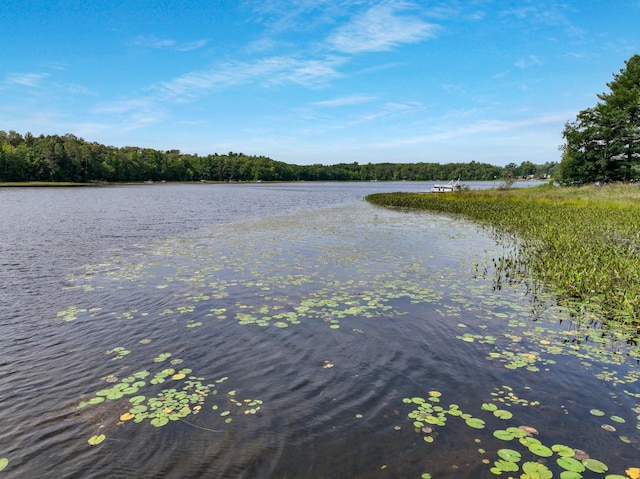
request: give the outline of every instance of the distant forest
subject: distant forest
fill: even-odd
[[[418,181],[462,179],[467,181],[525,177],[547,178],[552,177],[559,164],[552,161],[538,166],[530,162],[514,163],[501,167],[478,162],[441,164],[435,163],[378,163],[374,164],[342,163],[330,165],[292,165],[262,156],[253,156],[240,153],[214,154],[203,156],[182,153],[178,150],[161,151],[153,149],[127,146],[119,148],[86,141],[71,134],[34,136],[30,133],[22,135],[13,131],[0,131],[0,182],[19,182],[34,181],[57,182],[88,182],[193,181],[393,181],[401,180]]]

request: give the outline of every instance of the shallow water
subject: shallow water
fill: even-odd
[[[10,460],[1,477],[101,478],[106,477],[299,477],[336,478],[381,477],[490,477],[499,448],[520,451],[524,462],[543,462],[559,477],[558,455],[540,456],[522,443],[495,438],[494,431],[522,425],[536,428],[543,445],[565,445],[586,451],[618,474],[640,465],[640,394],[637,346],[599,334],[574,321],[549,298],[533,298],[524,284],[495,288],[492,263],[505,252],[485,230],[469,222],[431,213],[384,210],[361,200],[368,192],[428,189],[428,185],[404,183],[326,184],[162,185],[103,188],[0,189],[1,246],[0,255],[0,457]],[[441,424],[415,426],[411,412],[425,402],[441,408]],[[472,427],[455,410],[484,421],[483,429]],[[497,417],[487,403],[512,414],[507,420]],[[92,446],[87,441],[103,433],[104,441]],[[583,477],[602,477],[587,469]]]

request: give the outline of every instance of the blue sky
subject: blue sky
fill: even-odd
[[[72,133],[86,140],[117,146],[137,146],[199,154],[241,152],[295,164],[354,162],[484,162],[494,164],[558,161],[564,123],[582,109],[593,106],[606,85],[632,55],[640,52],[640,0],[433,1],[375,0],[1,0],[0,13],[0,130],[38,135]]]

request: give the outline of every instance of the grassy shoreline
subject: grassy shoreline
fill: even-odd
[[[63,182],[53,182],[31,181],[26,182],[0,182],[0,188],[5,187],[73,187],[94,186],[98,186],[101,184],[95,183],[85,183]]]
[[[370,203],[382,206],[416,208],[462,215],[490,227],[504,240],[514,242],[516,254],[513,258],[502,258],[500,267],[509,269],[507,275],[530,276],[556,295],[575,312],[603,322],[616,321],[640,333],[640,185],[591,186],[571,188],[555,188],[549,184],[538,187],[506,190],[475,190],[444,194],[394,193],[373,194],[365,197]]]

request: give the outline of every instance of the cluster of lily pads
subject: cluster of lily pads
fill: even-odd
[[[147,317],[182,317],[187,328],[205,326],[208,319],[235,318],[239,324],[283,328],[307,321],[322,321],[332,329],[338,329],[342,321],[358,316],[368,318],[401,314],[393,308],[393,300],[407,297],[411,303],[434,302],[442,299],[442,293],[436,285],[424,282],[425,259],[417,256],[406,259],[405,266],[399,267],[391,253],[388,257],[362,258],[366,253],[350,244],[348,249],[327,244],[318,244],[313,258],[299,254],[290,259],[295,264],[280,261],[280,256],[289,254],[289,244],[297,242],[255,236],[231,241],[225,238],[213,251],[210,244],[190,244],[188,248],[181,242],[164,241],[143,250],[134,258],[116,258],[114,262],[83,266],[67,277],[68,289],[94,292],[99,303],[101,290],[143,288],[154,294],[171,295],[177,304],[161,311],[145,310],[109,311],[104,304],[74,305],[61,310],[57,315],[65,321],[110,317],[131,320]],[[203,313],[204,304],[213,306]],[[233,301],[234,297],[251,299]]]
[[[585,368],[593,368],[595,377],[612,383],[632,385],[640,379],[640,372],[632,370],[620,373],[612,366],[624,366],[629,359],[640,359],[638,349],[611,347],[624,339],[593,334],[587,323],[577,323],[574,330],[564,331],[530,322],[535,304],[519,305],[487,293],[487,284],[469,284],[454,271],[441,268],[436,276],[429,274],[428,261],[410,253],[401,261],[394,257],[365,258],[361,252],[320,245],[315,257],[295,256],[282,263],[279,257],[292,254],[283,245],[291,242],[257,236],[265,244],[234,240],[212,249],[208,242],[198,245],[167,241],[144,250],[134,259],[85,267],[79,275],[68,277],[72,287],[97,295],[98,306],[88,303],[69,307],[57,314],[64,321],[109,317],[129,321],[151,317],[157,320],[172,320],[190,329],[231,318],[242,326],[287,328],[311,321],[323,322],[331,329],[338,329],[352,318],[394,317],[405,314],[398,305],[409,303],[428,304],[434,313],[456,323],[464,315],[473,314],[488,324],[476,326],[480,332],[460,321],[458,325],[463,331],[458,338],[467,343],[476,343],[487,349],[485,358],[508,369],[535,372],[553,367],[556,355],[574,355],[582,360]],[[176,369],[174,363],[157,371],[141,370],[123,379],[109,377],[114,384],[81,403],[81,407],[124,398],[129,399],[120,421],[145,422],[157,427],[200,413],[207,398],[216,395],[218,382],[206,384],[187,368]],[[485,419],[467,414],[454,404],[445,407],[440,404],[441,393],[433,391],[427,399],[407,398],[416,407],[411,418],[428,443],[434,441],[438,427],[444,427],[451,418],[459,416],[470,429],[485,429]],[[170,295],[174,303],[159,311],[135,309],[109,312],[99,302],[101,288],[146,288],[150,294]],[[549,450],[560,459],[562,450],[535,441],[527,429],[514,426],[496,430],[494,436],[505,441],[516,441],[537,458]],[[527,401],[517,396],[506,386],[491,393],[498,404],[484,403],[480,412],[504,421],[512,419],[512,413],[502,405],[537,405],[538,401]],[[513,452],[502,452],[492,468],[506,472],[515,465],[530,479],[545,476],[544,465],[534,460],[518,460]],[[226,405],[211,406],[226,423],[238,408],[245,414],[257,414],[262,406],[259,400],[250,398],[237,400],[233,390],[225,395]],[[106,351],[114,360],[124,358],[129,351],[119,346]],[[170,360],[170,352],[154,358],[155,364]],[[570,479],[580,472],[565,468],[563,479]],[[160,384],[168,387],[149,394],[140,393]],[[98,443],[105,439],[97,434],[89,443]],[[555,320],[553,307],[545,315]],[[624,390],[627,395],[635,397],[636,392]],[[443,292],[442,283],[447,283],[448,293]],[[640,430],[640,403],[637,411]]]
[[[494,348],[486,353],[486,360],[501,364],[507,369],[525,369],[532,372],[538,372],[543,368],[547,371],[556,364],[556,357],[565,356],[575,356],[580,359],[585,370],[593,370],[597,379],[610,383],[614,386],[621,385],[633,386],[640,381],[640,370],[625,366],[630,360],[634,360],[638,351],[628,348],[629,354],[623,354],[621,348],[608,337],[579,324],[575,326],[576,330],[564,331],[551,327],[545,327],[540,324],[533,326],[517,319],[508,321],[508,327],[500,336],[466,332],[456,337],[464,342],[488,345]],[[637,415],[636,429],[640,430],[640,401],[634,409]],[[640,394],[624,389],[624,394],[640,400]],[[465,323],[459,323],[458,327],[464,331],[469,328]],[[583,339],[577,342],[576,337]],[[481,324],[480,329],[485,329]]]
[[[228,380],[228,376],[219,378],[212,383],[204,383],[204,378],[192,375],[192,369],[171,367],[183,363],[182,359],[171,359],[172,353],[164,352],[154,358],[153,363],[159,364],[169,362],[169,366],[155,372],[141,370],[120,379],[112,374],[103,378],[111,387],[99,390],[91,397],[83,399],[78,405],[78,409],[82,409],[109,401],[127,399],[126,410],[120,414],[119,419],[121,423],[129,421],[140,423],[147,421],[154,427],[163,427],[171,421],[183,420],[189,416],[200,413],[207,399],[218,396],[218,387]],[[232,412],[253,415],[260,413],[263,404],[261,400],[250,398],[241,399],[237,397],[237,390],[230,390],[224,395],[222,400],[212,405],[210,409],[217,412],[224,423],[232,422]],[[105,434],[95,434],[89,438],[88,443],[94,446],[103,442],[106,438]],[[126,350],[120,346],[107,351],[107,354],[122,353]],[[153,386],[166,383],[166,387],[158,391]],[[140,392],[147,392],[146,396]]]
[[[554,459],[561,479],[581,479],[586,471],[603,474],[609,471],[609,467],[603,462],[590,456],[585,451],[561,444],[546,445],[536,437],[540,433],[533,427],[524,425],[496,428],[491,435],[500,441],[509,442],[516,441],[512,447],[499,447],[494,453],[482,448],[478,449],[480,463],[488,466],[491,473],[498,475],[505,473],[515,473],[521,471],[520,479],[551,479],[554,475],[550,459]],[[423,435],[425,443],[433,443],[437,434],[436,427],[444,427],[449,417],[459,417],[471,429],[485,429],[486,421],[479,417],[463,412],[457,404],[441,405],[442,393],[438,391],[430,391],[427,398],[418,397],[404,398],[403,403],[414,406],[407,416],[411,421],[416,432]],[[497,407],[495,401],[500,401],[509,405],[517,404],[532,406],[540,403],[533,401],[528,401],[518,398],[509,386],[503,386],[494,394],[494,402],[483,403],[480,408],[484,412],[490,413],[498,419],[508,421],[514,418],[513,412]],[[608,474],[605,479],[638,479],[640,475],[640,468],[631,467],[625,470],[627,475]],[[605,415],[598,410],[591,410],[593,415]],[[425,479],[431,478],[431,474],[425,472],[421,477]],[[476,439],[476,444],[482,444],[482,439]]]

